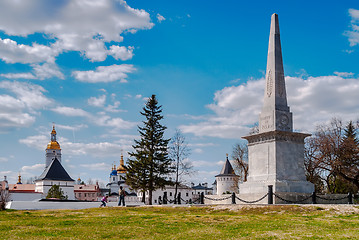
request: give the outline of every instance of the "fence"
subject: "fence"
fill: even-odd
[[[273,193],[273,186],[269,184],[267,193],[257,199],[253,200],[247,200],[233,193],[229,195],[224,195],[221,197],[216,197],[215,195],[209,196],[205,196],[204,193],[201,193],[198,198],[194,199],[184,200],[180,194],[172,200],[168,199],[166,194],[158,199],[159,204],[205,204],[205,200],[207,200],[212,204],[238,204],[236,203],[254,204],[258,203],[263,204],[347,204],[353,204],[354,197],[352,193],[344,194],[337,194],[319,195],[314,192],[311,194],[303,194],[279,193]],[[267,197],[267,201],[262,201],[266,199]]]
[[[343,194],[318,195],[314,192],[311,194],[301,194],[279,193],[273,193],[273,186],[269,184],[268,188],[268,192],[261,197],[257,199],[253,200],[246,200],[240,197],[233,193],[229,196],[225,196],[221,198],[217,198],[204,196],[202,197],[208,200],[212,203],[224,204],[228,204],[228,199],[231,199],[231,204],[235,204],[240,203],[250,204],[261,203],[266,203],[262,201],[267,197],[267,204],[274,204],[272,203],[279,204],[283,203],[286,204],[304,204],[302,203],[311,204],[316,204],[320,203],[325,204],[341,204],[345,203],[349,204],[353,204],[353,199],[354,197],[352,193],[347,193],[349,194],[343,196]]]

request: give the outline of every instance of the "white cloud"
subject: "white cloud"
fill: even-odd
[[[138,124],[135,122],[131,122],[124,120],[121,118],[111,118],[111,117],[107,115],[102,115],[104,116],[96,116],[96,124],[100,126],[112,127],[116,129],[130,129],[136,126]]]
[[[126,77],[127,79],[127,73],[131,73],[135,71],[136,69],[130,64],[124,64],[120,65],[102,66],[97,67],[95,71],[89,70],[91,71],[76,71],[72,72],[72,75],[78,80],[82,82],[97,83],[103,82],[102,83],[118,81],[118,80],[123,83],[127,82]]]
[[[36,77],[31,73],[9,73],[7,74],[0,74],[0,76],[8,79],[36,79]]]
[[[352,46],[357,46],[355,45],[359,44],[359,10],[353,9],[349,9],[349,14],[351,18],[351,29],[350,31],[346,31],[345,34],[348,38],[351,47]]]
[[[102,95],[98,97],[90,97],[88,100],[88,104],[92,106],[99,107],[103,107],[105,105],[106,99],[106,95]]]
[[[133,47],[116,46],[123,41],[123,33],[129,32],[134,34],[137,30],[144,29],[151,29],[154,25],[151,21],[150,15],[144,10],[131,8],[124,0],[104,0],[90,1],[86,0],[50,2],[46,0],[36,0],[30,1],[18,0],[16,1],[0,1],[0,30],[5,32],[9,37],[14,36],[26,37],[35,33],[44,33],[44,40],[48,40],[49,44],[45,45],[34,43],[30,45],[20,44],[11,39],[0,39],[0,58],[8,63],[14,63],[37,64],[43,63],[54,64],[57,56],[62,53],[69,51],[78,51],[92,62],[97,61],[104,61],[108,55],[113,55],[116,59],[127,60],[132,58],[133,54]],[[63,78],[63,74],[54,68],[39,69],[34,66],[35,74],[29,75],[31,79],[38,77],[46,78],[53,76]],[[24,75],[8,75],[8,77],[24,77]],[[108,50],[106,43],[117,44],[112,46]]]
[[[191,147],[212,147],[217,145],[213,143],[212,143],[189,143],[188,146]]]
[[[165,20],[166,20],[166,18],[162,16],[162,15],[158,13],[156,16],[159,23],[160,21],[160,23]]]
[[[37,172],[37,173],[42,171],[43,169],[44,171],[45,165],[46,164],[34,164],[36,165],[28,166],[23,166],[21,169],[22,172],[26,173],[33,172]]]
[[[204,151],[202,150],[204,149],[196,148],[192,151],[195,153],[203,153]]]
[[[0,157],[0,162],[8,162],[8,158],[4,157]]]
[[[61,72],[56,64],[51,64],[46,63],[42,64],[30,64],[33,68],[33,72],[21,73],[14,73],[0,74],[0,76],[10,79],[36,79],[43,80],[48,78],[55,77],[62,79],[64,79],[64,76],[62,72]]]
[[[63,129],[72,131],[76,131],[81,129],[84,128],[88,128],[88,125],[84,124],[82,124],[71,126],[66,125],[56,124],[56,128],[59,129]]]
[[[199,160],[193,160],[191,161],[194,167],[203,167],[207,166],[205,167],[214,166],[222,166],[224,163],[224,161],[210,162],[211,161]]]
[[[133,55],[133,50],[134,48],[130,46],[130,47],[127,48],[123,46],[120,46],[112,45],[110,48],[109,52],[116,60],[121,59],[123,61],[127,60],[132,59]]]
[[[120,103],[121,105],[120,101],[116,101],[115,99],[116,95],[115,94],[111,94],[111,100],[113,101],[113,105],[110,104],[105,107],[106,99],[106,95],[102,95],[98,97],[90,97],[88,100],[88,104],[91,106],[99,107],[103,107],[106,112],[110,112],[115,113],[119,112],[123,112],[126,110],[123,110],[119,109]]]
[[[26,146],[40,150],[44,150],[46,148],[47,144],[48,143],[50,139],[49,136],[41,135],[37,135],[35,136],[31,136],[24,138],[22,138],[18,141],[21,143],[26,145]]]
[[[65,138],[61,137],[58,140],[61,147],[63,153],[66,153],[66,156],[70,157],[71,156],[86,156],[86,155],[98,158],[111,157],[120,156],[122,149],[129,149],[132,145],[125,145],[116,143],[106,142],[88,143],[72,142]],[[20,139],[19,142],[26,145],[26,146],[40,150],[44,150],[46,147],[48,142],[50,141],[49,136],[41,135],[36,135]]]
[[[31,46],[26,45],[22,44],[17,44],[17,42],[10,39],[0,39],[0,58],[7,63],[27,63],[50,62],[54,62],[57,54],[53,49],[47,46],[41,45],[35,43]]]
[[[59,69],[57,65],[55,64],[43,63],[45,64],[33,64],[32,66],[34,71],[34,75],[35,75],[37,79],[43,80],[48,78],[55,77],[62,79],[64,79],[64,75],[63,74]]]
[[[83,110],[78,108],[68,107],[63,106],[61,107],[57,107],[51,110],[59,114],[67,116],[76,117],[90,117],[91,115],[91,114]]]
[[[51,104],[53,101],[42,94],[47,91],[40,86],[32,84],[16,82],[2,81],[0,84],[0,88],[5,89],[11,92],[15,97],[8,95],[0,95],[0,132],[8,132],[17,128],[28,127],[34,123],[36,118],[37,110],[44,109]]]
[[[38,85],[27,83],[19,82],[15,82],[4,81],[0,82],[0,88],[6,89],[14,93],[19,100],[25,104],[28,108],[33,109],[42,109],[47,106],[51,104],[53,101],[45,96],[44,96],[43,92],[48,92],[42,87]]]
[[[85,117],[89,119],[92,123],[97,125],[98,126],[111,127],[115,130],[124,129],[130,129],[136,126],[137,124],[136,122],[132,122],[124,120],[121,118],[111,118],[113,117],[107,115],[103,112],[99,112],[96,116],[82,109],[78,108],[68,107],[64,106],[60,106],[50,110],[59,114],[71,117]],[[117,110],[116,108],[112,108],[114,107],[110,105],[104,109],[109,111],[118,112],[122,110]]]
[[[288,103],[293,113],[294,121],[294,128],[303,131],[313,131],[318,124],[329,121],[334,116],[338,116],[346,121],[351,119],[355,120],[359,118],[359,106],[356,101],[359,90],[359,78],[344,78],[340,76],[322,76],[320,77],[310,77],[306,79],[295,77],[286,77]],[[192,133],[198,136],[209,136],[225,138],[239,138],[248,134],[250,126],[258,121],[263,99],[264,85],[264,79],[249,81],[245,84],[237,86],[227,87],[215,93],[214,102],[208,106],[214,113],[208,120],[200,122],[196,124],[179,126],[184,133]]]
[[[95,60],[99,58],[97,55],[101,52],[106,51],[103,47],[104,42],[122,42],[121,34],[126,31],[134,32],[138,29],[151,29],[153,25],[150,20],[150,16],[146,11],[132,8],[124,1],[102,0],[93,1],[83,0],[60,2],[56,4],[45,0],[25,1],[1,1],[0,6],[0,29],[4,30],[7,35],[26,36],[37,32],[44,33],[56,40],[56,47],[66,50],[85,51],[85,55],[91,57]]]
[[[341,72],[335,71],[334,74],[341,77],[350,77],[354,75],[354,73],[350,72]]]
[[[103,162],[101,163],[85,164],[80,164],[81,167],[86,168],[90,170],[102,170],[104,171],[110,169],[111,166],[108,164]]]
[[[118,108],[120,105],[120,101],[115,101],[113,105],[109,105],[104,109],[108,112],[116,113],[117,112],[126,112],[126,110],[122,110]]]

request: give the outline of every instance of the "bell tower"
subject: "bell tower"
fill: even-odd
[[[55,125],[53,125],[53,128],[51,132],[51,137],[50,142],[49,142],[45,151],[46,151],[46,163],[45,168],[47,168],[55,157],[61,162],[61,149],[59,144],[56,139],[56,134]]]

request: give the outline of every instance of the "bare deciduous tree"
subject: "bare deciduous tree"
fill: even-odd
[[[192,163],[188,161],[188,157],[190,154],[190,148],[189,148],[185,138],[181,132],[180,130],[176,129],[174,136],[171,139],[168,150],[169,152],[169,156],[170,158],[173,162],[175,170],[175,192],[174,196],[176,202],[177,198],[178,187],[183,180],[182,177],[188,175],[192,174],[194,172]]]
[[[6,176],[3,182],[0,182],[0,210],[5,210],[6,203],[10,200],[10,196],[9,189],[6,179]]]
[[[232,156],[231,156],[234,161],[234,167],[236,172],[238,176],[238,181],[242,181],[245,182],[247,181],[248,171],[248,148],[247,144],[243,143],[238,143],[234,145],[232,153]]]

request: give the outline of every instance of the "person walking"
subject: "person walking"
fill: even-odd
[[[99,206],[102,207],[102,206],[106,207],[106,203],[108,202],[108,195],[107,195],[103,197],[101,201],[103,203]]]
[[[119,206],[121,205],[121,201],[122,202],[122,206],[125,206],[125,199],[126,193],[122,186],[120,186],[119,193],[119,201],[118,206]]]

